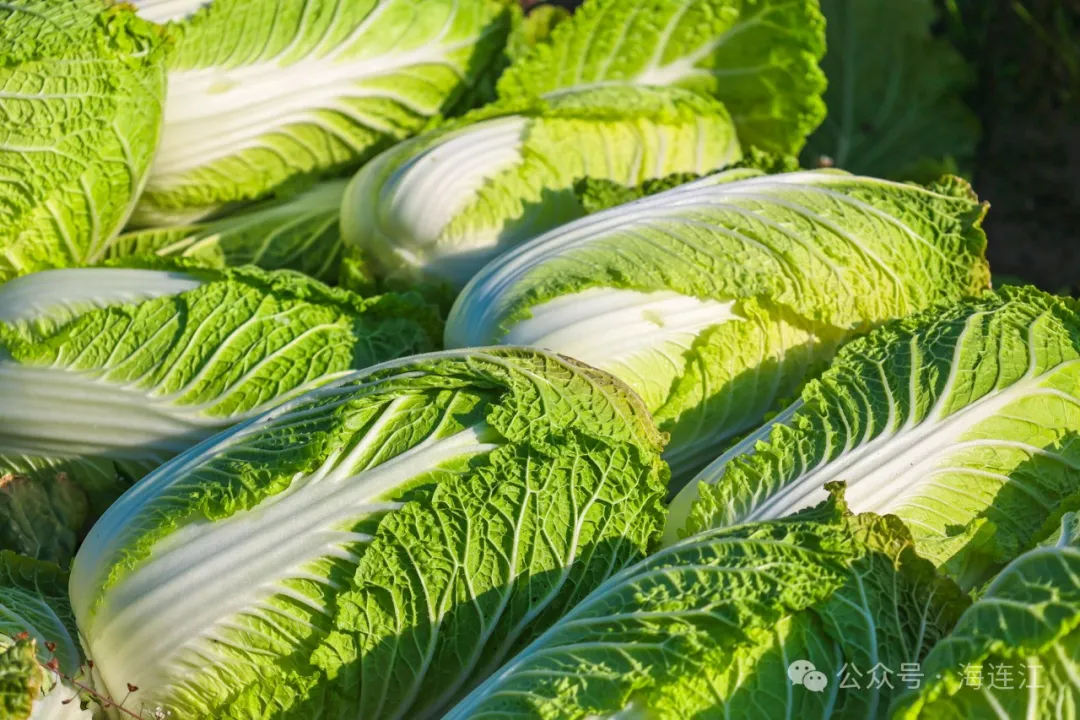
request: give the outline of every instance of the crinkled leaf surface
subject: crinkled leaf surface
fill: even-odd
[[[5,720],[30,720],[34,703],[40,692],[44,679],[42,670],[35,657],[35,643],[31,640],[23,640],[9,644],[5,639],[0,639],[0,711]]]
[[[797,404],[704,471],[675,501],[667,533],[672,541],[684,523],[690,533],[703,528],[778,517],[820,501],[830,480],[848,482],[847,498],[854,510],[897,514],[911,527],[919,551],[969,587],[1025,549],[1048,522],[1052,525],[1080,491],[1080,441],[1080,318],[1071,302],[1028,288],[1007,288],[893,323],[845,347],[821,379],[808,385]]]
[[[179,41],[170,56],[164,131],[147,187],[133,220],[142,227],[200,218],[226,205],[288,191],[295,182],[354,169],[380,150],[421,130],[434,115],[447,111],[493,59],[510,27],[508,4],[497,0],[218,0],[171,26]],[[179,13],[150,2],[144,12],[155,18]]]
[[[143,183],[159,138],[165,82],[165,63],[161,36],[150,24],[136,18],[128,8],[100,0],[18,0],[0,5],[0,169],[0,281],[44,267],[62,267],[100,260],[106,246],[126,221]]]
[[[375,264],[378,275],[391,280],[443,279],[460,288],[489,260],[504,251],[585,214],[573,191],[574,181],[583,176],[601,177],[628,186],[677,172],[705,173],[740,159],[741,151],[730,116],[720,104],[685,91],[620,86],[565,94],[552,100],[492,106],[388,150],[361,170],[349,186],[343,205],[342,226],[346,242],[363,250]]]
[[[821,94],[826,84],[818,63],[825,49],[825,24],[815,0],[586,0],[571,19],[556,26],[548,43],[538,45],[533,52],[515,61],[499,79],[498,90],[500,97],[553,96],[565,91],[626,84],[682,87],[718,99],[729,109],[743,144],[770,151],[797,153],[825,115]]]
[[[73,564],[72,595],[79,626],[105,686],[116,695],[130,682],[139,686],[139,707],[162,708],[179,717],[418,717],[433,714],[492,670],[613,573],[646,555],[661,531],[666,468],[659,458],[661,438],[637,396],[612,377],[565,358],[526,349],[500,348],[420,356],[380,366],[325,386],[193,448],[149,476],[113,505],[92,531]]]
[[[1005,717],[1010,718],[1075,717],[1080,701],[1076,678],[1080,657],[1080,559],[1077,516],[1069,512],[1062,520],[1061,532],[1050,542],[1028,552],[1011,562],[989,585],[978,600],[961,617],[954,631],[935,646],[923,666],[928,681],[917,690],[906,693],[894,704],[893,717],[900,719]]]
[[[539,44],[548,42],[555,27],[572,17],[573,13],[565,7],[547,4],[539,4],[534,6],[516,22],[513,30],[509,36],[505,53],[510,62],[528,54]]]
[[[866,668],[919,662],[932,644],[950,629],[967,603],[956,586],[935,576],[931,565],[914,554],[907,531],[896,518],[843,517],[836,505],[815,511],[815,516],[707,532],[659,552],[608,580],[447,714],[447,720],[467,718],[603,717],[880,718],[895,690],[888,686],[842,689],[838,677],[845,664]],[[828,682],[818,693],[790,682],[789,665],[809,662]]]
[[[192,259],[211,267],[222,268],[251,264],[268,270],[291,269],[324,281],[337,280],[342,249],[339,218],[345,180],[322,182],[306,191],[279,201],[271,201],[226,217],[202,223],[133,231],[119,236],[107,249],[106,258],[111,260],[140,255],[151,255]]]
[[[829,111],[824,123],[810,138],[803,155],[804,163],[812,168],[827,159],[836,166],[857,173],[903,180],[924,178],[929,168],[934,179],[957,161],[970,160],[979,141],[979,122],[962,98],[973,72],[954,48],[944,39],[932,37],[930,28],[937,12],[932,0],[820,0],[827,20],[828,50],[822,64],[830,83],[825,98]]]
[[[672,439],[666,457],[683,482],[718,454],[726,439],[756,426],[776,403],[790,396],[830,358],[838,343],[881,322],[948,300],[956,300],[988,286],[984,235],[979,226],[984,212],[968,185],[954,178],[926,188],[823,170],[752,177],[754,171],[740,168],[588,216],[500,256],[484,268],[459,297],[446,325],[447,347],[466,347],[501,342],[551,348],[618,375],[638,392]]]
[[[689,172],[683,172],[645,181],[636,186],[628,187],[615,181],[594,177],[585,177],[575,182],[574,191],[586,214],[592,214],[669,190],[700,179],[703,175]],[[756,177],[762,174],[775,174],[800,170],[798,160],[794,156],[773,154],[751,149],[742,159],[725,167],[722,173],[717,175],[712,182],[734,182],[741,179]]]
[[[15,280],[0,288],[0,468],[4,473],[25,476],[50,495],[59,473],[88,495],[92,520],[128,485],[154,467],[215,432],[260,413],[287,398],[359,368],[433,348],[440,330],[432,309],[417,296],[389,294],[365,299],[291,272],[267,272],[252,268],[182,272],[98,268],[43,272]],[[5,507],[4,523],[24,524],[21,515],[36,512],[27,504]],[[57,517],[66,515],[65,501],[51,505]],[[62,548],[41,546],[43,557]]]
[[[72,675],[83,661],[68,593],[68,575],[53,564],[28,558],[6,550],[0,550],[0,637],[11,639],[26,633],[35,644],[38,660],[43,665],[55,657],[60,671]]]

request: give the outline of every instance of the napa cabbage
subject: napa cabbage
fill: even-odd
[[[342,213],[345,242],[369,254],[375,273],[396,280],[441,279],[459,289],[483,264],[502,251],[585,214],[573,191],[574,181],[585,176],[610,180],[628,186],[681,171],[700,174],[735,163],[749,147],[781,154],[796,154],[825,113],[821,95],[825,82],[817,63],[824,51],[824,27],[816,0],[768,0],[752,3],[728,0],[588,0],[568,19],[560,21],[533,48],[517,52],[496,83],[494,104],[389,150],[359,172],[347,191]]]
[[[458,297],[447,323],[445,338],[448,348],[500,343],[523,344],[557,350],[617,375],[638,392],[671,440],[666,455],[678,487],[717,456],[731,438],[756,427],[770,410],[780,409],[812,375],[823,369],[841,342],[884,321],[980,291],[989,281],[981,221],[985,211],[965,182],[951,177],[927,188],[824,170],[765,175],[746,168],[721,173],[585,217],[505,253],[485,267]]]
[[[483,76],[504,44],[510,23],[510,3],[503,0],[319,0],[216,0],[200,3],[181,0],[145,0],[136,3],[145,17],[164,22],[176,40],[168,61],[168,83],[162,139],[132,222],[143,227],[192,222],[236,204],[294,191],[296,184],[354,169],[380,150],[421,130],[432,117],[452,109],[463,94]]]
[[[127,6],[103,0],[14,0],[0,5],[0,282],[45,267],[62,267],[97,262],[128,218],[144,183],[159,138],[165,87],[164,43],[160,33],[149,23],[137,18]]]
[[[894,517],[845,515],[842,504],[834,500],[799,517],[707,531],[657,553],[609,579],[444,716],[448,720],[471,718],[658,718],[723,717],[761,719],[796,717],[808,720],[839,718],[881,718],[903,686],[898,676],[904,668],[916,667],[935,643],[953,627],[968,601],[951,581],[937,577],[931,564],[917,556],[906,527]],[[880,677],[876,685],[866,680],[872,670]],[[894,675],[882,682],[885,667]]]
[[[431,716],[468,690],[614,573],[645,556],[662,532],[666,469],[659,456],[662,439],[636,395],[612,377],[564,357],[525,349],[497,348],[416,356],[358,372],[323,386],[194,447],[152,473],[112,505],[91,531],[73,563],[70,594],[81,635],[106,693],[122,699],[128,682],[141,688],[125,708],[180,717],[390,718]]]
[[[1071,511],[1062,517],[1059,530],[1049,539],[1014,560],[982,590],[977,600],[964,612],[954,630],[931,650],[923,665],[926,683],[905,693],[894,703],[891,716],[897,720],[924,718],[1008,718],[1075,717],[1080,695],[1076,681],[1080,652],[1080,528],[1076,514]]]
[[[1080,316],[1073,302],[1028,288],[1003,288],[996,292],[894,322],[845,347],[822,378],[808,385],[797,402],[708,467],[673,501],[667,540],[708,528],[779,517],[820,502],[830,481],[844,480],[848,485],[847,499],[854,510],[895,514],[910,526],[918,551],[969,588],[979,584],[1056,525],[1062,511],[1075,506],[1080,495],[1080,442]]]
[[[90,698],[83,698],[71,681],[77,676],[82,677],[83,658],[67,591],[68,576],[54,565],[0,550],[0,715],[7,720],[90,720],[94,716]]]
[[[292,269],[327,282],[338,279],[342,250],[339,216],[345,181],[333,179],[283,199],[267,201],[215,220],[192,224],[131,231],[121,235],[109,245],[105,255],[107,260],[118,260],[133,256],[151,255],[189,259],[211,267],[223,268],[250,264],[270,270]]]
[[[416,295],[388,295],[366,298],[330,288],[296,273],[245,268],[219,271],[206,269],[172,270],[89,268],[38,272],[0,286],[0,493],[0,538],[6,548],[66,564],[88,525],[130,484],[171,457],[224,428],[261,413],[286,399],[355,370],[386,360],[432,349],[438,341],[439,324],[432,310]]]
[[[585,214],[574,192],[574,180],[589,175],[611,178],[630,186],[681,171],[701,173],[736,162],[743,156],[730,116],[720,103],[687,92],[628,87],[565,93],[553,99],[533,101],[530,107],[496,106],[396,146],[376,158],[357,174],[347,189],[342,208],[342,232],[347,243],[360,249],[374,266],[375,274],[388,281],[406,283],[432,279],[447,280],[455,289],[463,286],[481,266],[504,250]]]

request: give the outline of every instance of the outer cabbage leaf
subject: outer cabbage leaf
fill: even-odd
[[[509,32],[510,14],[505,0],[216,0],[171,28],[179,38],[170,60],[163,137],[133,222],[141,226],[167,225],[199,219],[228,205],[287,192],[296,182],[352,170],[381,150],[421,130],[432,117],[448,110],[493,60]]]
[[[843,688],[840,676],[854,667],[865,673],[878,664],[895,669],[921,660],[935,641],[951,629],[967,602],[953,583],[935,576],[932,566],[914,553],[909,535],[897,518],[844,517],[834,503],[806,517],[710,531],[659,552],[608,580],[447,714],[446,720],[469,718],[677,718],[700,717],[775,718],[880,718],[896,691],[890,686]],[[810,664],[827,684],[813,692],[809,682],[793,686],[788,673],[799,664]]]
[[[930,27],[937,11],[932,0],[820,0],[827,20],[828,51],[822,64],[830,83],[825,98],[830,111],[823,125],[811,136],[803,157],[808,167],[827,162],[851,172],[895,179],[924,179],[955,171],[955,160],[971,159],[979,139],[979,122],[961,98],[973,73],[949,42],[931,36]]]
[[[135,17],[129,9],[101,0],[17,0],[0,4],[0,169],[0,281],[44,267],[61,267],[96,261],[126,220],[143,185],[159,137],[165,81],[165,63],[161,38],[151,25]]]
[[[104,688],[119,697],[129,681],[141,688],[131,710],[159,709],[176,717],[385,718],[429,716],[488,673],[613,573],[646,555],[661,531],[666,468],[659,457],[661,438],[637,396],[612,377],[566,358],[523,349],[501,348],[413,357],[370,369],[325,386],[193,448],[149,476],[118,500],[95,526],[74,561],[71,589],[76,618]]]
[[[758,425],[769,411],[796,392],[832,355],[838,343],[877,324],[947,300],[956,300],[988,286],[984,232],[979,228],[984,211],[966,184],[953,178],[927,188],[826,171],[747,177],[748,169],[719,174],[578,220],[499,257],[478,274],[458,298],[445,328],[447,347],[467,347],[498,342],[552,348],[615,374],[636,389],[671,439],[667,457],[679,486],[718,454],[729,439]]]
[[[515,33],[510,62],[497,87],[498,103],[383,154],[354,180],[344,206],[343,227],[347,243],[366,252],[376,274],[396,279],[442,278],[458,290],[485,262],[505,250],[586,213],[570,189],[582,177],[607,179],[628,187],[672,173],[700,174],[732,164],[749,146],[780,153],[798,153],[806,136],[825,115],[820,95],[825,83],[816,63],[823,52],[823,22],[814,0],[589,0],[569,19],[557,23],[547,39],[522,53],[521,32]]]
[[[182,272],[99,268],[42,272],[0,286],[0,472],[39,486],[34,490],[23,488],[20,500],[0,504],[0,525],[13,531],[1,533],[7,548],[27,550],[34,543],[40,556],[66,563],[73,548],[71,536],[53,537],[53,542],[35,543],[39,529],[60,520],[66,533],[86,530],[69,512],[72,499],[60,486],[71,485],[85,493],[89,520],[93,520],[132,482],[176,454],[220,430],[261,413],[285,399],[352,371],[386,360],[429,350],[437,343],[440,328],[432,309],[415,295],[385,295],[366,299],[290,272],[267,272],[252,268]]]
[[[21,554],[43,560],[65,564],[73,556],[83,529],[88,526],[89,504],[87,491],[72,481],[68,473],[54,470],[48,473],[40,473],[36,478],[15,472],[19,468],[9,467],[6,472],[0,468],[0,547],[11,549]],[[16,463],[0,461],[4,466]]]
[[[676,86],[719,99],[730,111],[744,145],[782,153],[797,153],[826,114],[821,95],[826,83],[818,64],[825,50],[825,23],[815,0],[586,0],[571,19],[556,26],[549,41],[510,65],[496,87],[502,98],[553,96],[565,91],[621,84]]]
[[[8,551],[0,551],[0,637],[13,638],[24,633],[36,643],[39,661],[44,664],[55,658],[61,673],[74,674],[83,660],[67,592],[68,576],[53,564],[24,557]],[[47,645],[56,647],[51,651]]]
[[[442,278],[459,289],[489,260],[503,251],[586,214],[573,191],[574,181],[585,175],[609,179],[628,186],[676,172],[704,173],[738,160],[742,155],[730,117],[720,104],[687,92],[626,86],[565,94],[554,100],[486,108],[457,122],[394,147],[363,168],[348,187],[342,213],[342,228],[347,243],[360,248],[375,266],[374,273],[390,282]]]
[[[72,677],[78,674],[83,661],[67,592],[68,577],[53,564],[41,562],[0,550],[0,716],[8,720],[90,720],[93,714],[79,694],[62,676]]]
[[[1080,656],[1080,533],[1074,512],[1062,517],[1061,530],[1052,541],[1028,552],[1013,561],[991,582],[977,601],[963,614],[953,632],[934,647],[924,663],[925,685],[900,697],[894,705],[892,716],[898,719],[931,718],[940,719],[1077,717],[1080,700],[1076,679]]]
[[[822,378],[806,387],[799,402],[701,473],[673,503],[667,538],[672,542],[683,523],[691,534],[703,528],[779,517],[820,501],[830,480],[848,482],[847,498],[854,510],[896,514],[911,527],[919,552],[970,588],[1020,553],[1047,523],[1055,524],[1065,502],[1074,502],[1080,488],[1076,470],[1080,462],[1080,318],[1069,302],[1031,289],[1003,288],[1000,292],[919,314],[887,326],[845,347]]]
[[[134,231],[120,236],[108,248],[106,258],[110,260],[139,255],[188,258],[210,267],[222,268],[250,264],[270,270],[292,269],[324,281],[337,280],[341,256],[340,209],[346,181],[328,181],[287,199],[267,202],[245,211],[203,223]]]
[[[574,191],[586,214],[592,214],[669,190],[700,179],[701,175],[690,173],[675,173],[664,177],[647,180],[636,186],[629,187],[613,181],[594,177],[585,177],[575,182]],[[762,173],[773,174],[799,171],[798,160],[793,156],[764,153],[752,148],[741,160],[726,167],[723,175],[718,175],[714,182],[729,182],[758,176]],[[740,169],[747,171],[742,173],[734,172]]]

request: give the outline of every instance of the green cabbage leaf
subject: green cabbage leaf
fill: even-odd
[[[510,3],[500,0],[217,0],[210,2],[136,2],[145,17],[165,21],[176,42],[170,55],[163,133],[146,188],[131,221],[142,228],[196,221],[235,204],[293,193],[299,184],[353,170],[379,151],[423,129],[433,117],[450,110],[487,69],[504,44],[510,25]]]
[[[718,455],[732,438],[758,426],[769,411],[783,407],[808,379],[824,368],[841,342],[884,321],[986,289],[989,279],[981,221],[985,211],[965,182],[950,177],[928,188],[829,171],[812,171],[767,175],[742,167],[584,217],[504,254],[485,267],[460,294],[446,323],[447,348],[503,343],[541,347],[564,353],[617,375],[639,393],[671,439],[666,455],[678,487]]]
[[[336,180],[318,184],[304,192],[279,200],[271,200],[221,218],[200,223],[132,231],[121,235],[109,247],[105,255],[106,261],[121,261],[125,258],[150,255],[160,257],[184,258],[209,267],[220,268],[253,265],[269,270],[291,269],[329,283],[339,278],[342,249],[339,216],[346,181]]]
[[[782,516],[821,501],[829,482],[842,480],[848,484],[847,499],[854,510],[895,514],[910,526],[918,551],[967,587],[975,587],[1057,525],[1063,511],[1076,507],[1080,492],[1080,317],[1073,302],[1028,288],[1004,288],[999,291],[900,320],[846,346],[820,380],[808,384],[800,400],[702,472],[673,503],[667,538],[673,542],[685,525],[685,532]]]
[[[253,269],[171,271],[116,268],[88,268],[39,272],[0,286],[0,483],[0,535],[5,547],[67,564],[88,523],[93,521],[127,486],[178,453],[221,430],[263,412],[286,399],[353,371],[383,361],[429,350],[437,345],[440,325],[432,309],[416,295],[385,295],[368,298],[330,288],[296,273]]]
[[[933,567],[915,554],[910,534],[896,517],[844,515],[842,504],[832,501],[800,517],[708,531],[659,552],[608,580],[447,714],[446,720],[470,718],[666,718],[721,717],[760,719],[880,718],[902,686],[895,674],[922,661],[935,642],[952,628],[968,601],[951,581],[936,576]],[[881,678],[888,667],[894,674],[888,684],[853,686],[842,678],[875,669]]]
[[[630,187],[675,173],[703,174],[736,163],[749,148],[780,154],[796,154],[826,113],[821,97],[825,82],[817,63],[824,51],[824,24],[815,0],[588,0],[569,18],[558,21],[542,38],[531,46],[519,41],[510,50],[511,61],[498,80],[493,104],[386,152],[359,173],[350,186],[342,209],[345,242],[369,254],[376,275],[409,281],[438,279],[458,290],[485,263],[502,252],[587,213],[572,190],[575,181],[587,176]]]
[[[611,376],[563,357],[524,349],[498,348],[417,356],[371,368],[319,388],[189,450],[141,481],[110,507],[84,542],[72,566],[71,594],[78,626],[105,691],[122,698],[127,682],[139,686],[138,705],[185,717],[244,718],[409,718],[435,715],[530,641],[608,577],[645,556],[660,537],[667,469],[660,458],[661,438],[637,396]]]
[[[128,7],[103,0],[15,0],[0,6],[0,282],[41,268],[62,267],[98,262],[127,219],[144,184],[159,138],[165,89],[165,60],[162,36],[151,24],[137,18]]]
[[[1080,656],[1080,532],[1076,513],[1069,512],[1062,518],[1060,530],[1048,541],[1020,556],[999,573],[960,619],[954,630],[934,647],[924,662],[925,685],[904,694],[894,704],[892,715],[897,720],[934,719],[1074,717],[1080,698],[1076,679]]]
[[[827,52],[821,64],[830,82],[825,97],[829,112],[823,124],[810,137],[802,159],[809,168],[825,164],[856,173],[901,180],[931,181],[948,172],[957,172],[958,163],[967,164],[975,154],[980,132],[979,121],[962,97],[968,91],[975,72],[946,39],[932,36],[931,27],[938,13],[933,0],[821,0],[821,8],[827,19]]]

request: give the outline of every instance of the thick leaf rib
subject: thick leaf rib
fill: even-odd
[[[1033,289],[1008,289],[899,320],[845,347],[822,378],[807,385],[798,404],[758,434],[764,443],[742,447],[705,470],[678,501],[672,525],[683,522],[690,498],[701,495],[686,521],[686,531],[783,515],[818,501],[830,481],[843,480],[849,484],[848,499],[855,510],[895,513],[911,526],[919,551],[969,586],[1023,551],[1047,524],[1053,525],[1080,490],[1075,480],[1080,398],[1080,317],[1069,303]]]
[[[353,371],[383,361],[433,349],[441,328],[435,312],[416,294],[364,297],[327,286],[297,273],[246,268],[181,272],[97,268],[40,273],[6,284],[0,293],[0,356],[0,471],[13,482],[36,484],[50,499],[45,510],[57,514],[73,537],[40,546],[36,555],[67,563],[76,538],[127,486],[170,458],[215,433],[261,413],[283,401]],[[4,504],[3,518],[23,526],[49,522],[48,513],[23,520],[18,514],[31,506]],[[33,529],[19,530],[9,549],[31,542]],[[85,505],[81,522],[66,516],[68,502]],[[69,484],[86,496],[67,499]]]
[[[454,348],[502,342],[552,348],[619,375],[641,395],[672,439],[667,455],[679,485],[715,457],[729,438],[751,429],[825,365],[841,342],[893,318],[983,291],[989,284],[982,220],[986,210],[963,180],[948,178],[927,188],[828,171],[809,171],[768,175],[740,167],[597,213],[557,229],[525,246],[509,250],[485,267],[459,296],[447,322],[446,344]]]
[[[169,61],[169,84],[162,141],[133,222],[143,227],[202,218],[227,206],[296,190],[296,185],[353,170],[388,146],[420,131],[433,117],[450,110],[492,62],[510,29],[509,4],[499,0],[217,0],[170,26],[178,39]]]
[[[120,236],[108,246],[105,259],[116,261],[133,256],[151,255],[191,259],[209,267],[224,268],[251,264],[269,270],[292,269],[325,282],[337,281],[342,250],[339,218],[345,180],[323,182],[306,191],[282,200],[265,202],[241,212],[204,223],[131,231]]]
[[[609,576],[646,555],[661,533],[666,469],[659,457],[663,440],[638,397],[614,378],[570,359],[525,349],[495,348],[406,358],[334,381],[192,449],[149,476],[113,505],[91,533],[75,561],[72,591],[79,625],[106,685],[115,694],[129,681],[141,687],[139,701],[186,716],[249,717],[253,713],[305,719],[319,713],[356,717],[411,717],[432,714],[465,692]]]
[[[708,531],[657,553],[605,582],[453,709],[446,718],[610,717],[622,713],[664,718],[715,716],[762,718],[791,717],[879,717],[894,693],[888,687],[853,690],[840,688],[837,674],[844,665],[917,663],[933,643],[952,627],[966,603],[956,586],[935,576],[931,565],[915,555],[905,527],[894,518],[844,517],[835,503],[786,522],[754,523],[736,528]],[[787,669],[796,660],[810,661],[830,680],[823,693],[790,684]]]

